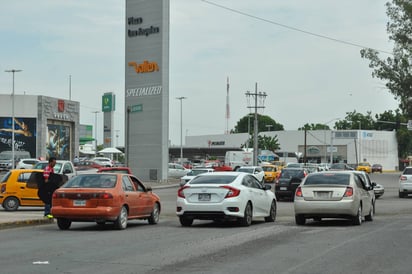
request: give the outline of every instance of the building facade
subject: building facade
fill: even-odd
[[[44,96],[30,95],[14,95],[14,100],[12,95],[0,95],[0,153],[3,151],[11,151],[13,144],[15,151],[28,151],[33,159],[41,157],[47,159],[53,156],[58,159],[71,160],[78,154],[79,144],[79,110],[80,106],[79,102],[67,100]],[[12,136],[14,132],[14,145],[12,142]],[[14,117],[14,130],[12,130],[13,122]],[[14,106],[14,116],[13,113],[13,104]]]
[[[396,131],[351,130],[315,130],[303,131],[295,130],[293,131],[279,131],[261,132],[260,135],[264,135],[272,137],[276,137],[280,146],[280,151],[294,153],[302,159],[306,157],[307,162],[327,163],[332,161],[335,162],[344,162],[351,165],[355,165],[360,162],[366,161],[372,164],[377,163],[381,164],[385,170],[398,170],[399,166]],[[247,141],[250,136],[246,133],[238,134],[213,135],[193,136],[186,136],[185,141],[185,147],[202,147],[212,149],[217,148],[221,149],[226,148],[240,147],[247,145]]]

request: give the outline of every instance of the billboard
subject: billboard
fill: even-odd
[[[46,159],[49,159],[51,157],[55,157],[62,160],[70,160],[70,145],[71,141],[70,136],[70,126],[52,124],[48,124],[47,127],[46,153]]]
[[[37,130],[36,125],[36,118],[14,117],[14,151],[28,151],[31,157],[36,157],[36,134]],[[12,151],[12,135],[13,117],[0,117],[0,152],[5,151]]]

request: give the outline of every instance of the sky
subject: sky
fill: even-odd
[[[265,92],[267,96],[258,113],[270,117],[284,126],[285,130],[295,130],[307,123],[327,123],[332,128],[335,118],[344,119],[347,112],[355,111],[364,114],[371,110],[372,115],[398,108],[398,103],[385,87],[385,83],[371,76],[368,60],[361,58],[360,51],[364,46],[379,50],[381,58],[386,58],[392,49],[386,30],[387,18],[385,0],[313,0],[309,1],[297,0],[280,1],[270,0],[170,0],[169,129],[169,138],[171,145],[180,145],[181,127],[183,134],[183,143],[186,136],[224,134],[228,124],[228,130],[233,129],[239,120],[250,112],[254,102],[248,102],[245,92]],[[12,94],[12,75],[3,71],[13,69],[22,69],[15,76],[15,94],[43,95],[72,100],[80,102],[80,123],[94,125],[96,116],[93,112],[101,110],[101,96],[107,92],[113,92],[117,98],[114,127],[116,134],[114,145],[124,145],[125,5],[125,1],[117,0],[84,1],[72,0],[20,0],[16,1],[2,1],[0,12],[0,74],[0,94]],[[103,116],[100,112],[97,116],[98,140],[103,140]],[[226,120],[227,79],[229,79],[229,98],[230,118]],[[182,103],[182,125],[180,118],[180,100],[175,99],[182,96],[187,97]]]

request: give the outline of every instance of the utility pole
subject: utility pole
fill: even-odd
[[[255,165],[256,166],[258,162],[257,158],[258,154],[258,113],[257,113],[259,108],[265,108],[264,103],[267,96],[268,95],[264,92],[258,92],[257,89],[257,83],[255,83],[255,92],[253,93],[249,91],[245,93],[247,98],[248,104],[247,108],[248,107],[249,109],[253,108],[254,110],[254,132],[253,161],[253,165]],[[250,98],[254,99],[254,104],[252,107],[250,104]]]
[[[11,169],[14,169],[15,165],[15,160],[16,162],[15,155],[15,74],[16,72],[20,72],[23,70],[14,69],[10,69],[12,70],[5,70],[5,72],[13,73],[12,74],[12,140],[11,144],[12,152],[12,162]]]
[[[180,100],[180,163],[183,167],[183,140],[182,142],[183,136],[183,116],[182,107],[182,103],[184,99],[187,99],[187,97],[177,97],[176,99]]]

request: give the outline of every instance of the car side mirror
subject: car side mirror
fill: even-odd
[[[263,186],[264,190],[271,190],[272,186],[269,184],[264,184]]]
[[[63,174],[66,174],[71,173],[71,170],[67,169],[63,171]]]
[[[152,192],[152,187],[150,186],[146,186],[146,191],[148,192]]]
[[[372,187],[376,187],[377,183],[376,185],[376,182],[373,182],[371,183]]]
[[[182,187],[187,183],[185,182],[180,182],[179,185],[181,187]]]

